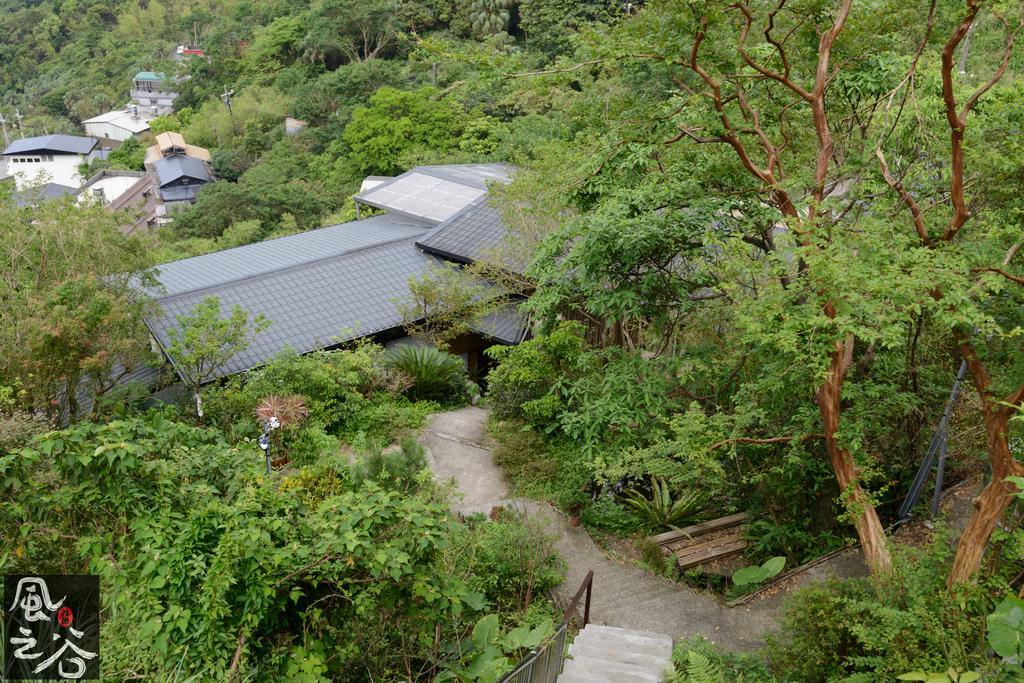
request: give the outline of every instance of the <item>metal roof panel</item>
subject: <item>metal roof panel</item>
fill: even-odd
[[[32,152],[51,152],[65,154],[87,154],[93,150],[99,142],[96,138],[88,136],[75,136],[54,134],[50,135],[18,139],[13,142],[0,154],[5,155],[21,154]]]

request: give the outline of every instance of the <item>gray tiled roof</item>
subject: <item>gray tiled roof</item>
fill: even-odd
[[[451,259],[463,262],[471,262],[496,256],[508,261],[511,255],[497,252],[505,244],[506,228],[498,212],[484,197],[468,208],[438,226],[422,237],[417,244],[426,250]],[[522,272],[526,264],[520,262],[506,262],[504,266],[516,272]]]
[[[77,189],[53,182],[25,189],[16,194],[16,203],[20,206],[30,206],[39,202],[57,199],[75,193]]]
[[[219,298],[225,316],[237,304],[252,315],[261,314],[271,321],[270,326],[256,337],[249,348],[233,358],[219,374],[227,375],[243,371],[266,362],[287,347],[304,353],[344,341],[399,327],[403,321],[394,302],[409,298],[408,278],[421,275],[436,259],[416,248],[413,237],[366,248],[260,275],[160,299],[161,314],[149,320],[150,327],[160,344],[166,348],[169,343],[168,329],[177,327],[176,315],[189,315],[196,304],[211,295]]]
[[[87,154],[96,147],[98,140],[92,137],[55,134],[18,139],[13,142],[0,154],[7,155],[20,154],[34,152],[51,152],[61,154]]]
[[[448,219],[482,196],[486,194],[488,181],[505,182],[510,178],[510,168],[504,164],[470,164],[463,165],[419,166],[393,179],[375,186],[355,196],[355,201],[432,222],[436,224]]]
[[[161,292],[150,292],[157,297],[166,297],[200,289],[215,287],[233,281],[265,274],[269,272],[332,257],[371,246],[415,237],[424,233],[430,226],[397,216],[386,214],[327,227],[163,264],[156,268],[156,275],[163,288]]]
[[[512,303],[503,309],[487,315],[472,323],[470,327],[480,333],[501,342],[509,344],[518,344],[523,340],[527,332],[528,318],[519,312],[516,304]]]
[[[416,245],[439,221],[428,216],[406,217],[400,209],[382,215],[165,264],[155,270],[164,290],[152,293],[162,311],[147,321],[159,344],[165,348],[170,344],[169,330],[177,327],[177,316],[186,316],[206,297],[218,297],[224,316],[237,304],[252,315],[263,314],[272,324],[254,339],[250,348],[234,357],[219,375],[233,374],[263,364],[288,347],[302,354],[349,340],[399,328],[403,322],[397,306],[410,297],[408,280],[420,276],[441,259]],[[431,179],[467,190],[476,198],[486,192],[486,180],[508,178],[508,167],[501,165],[414,168],[415,180]],[[513,311],[502,311],[479,321],[477,328],[485,335],[510,343],[521,341],[524,321]],[[473,199],[461,203],[456,211],[462,211]]]
[[[186,156],[172,156],[159,159],[154,164],[155,171],[157,176],[159,185],[163,186],[185,176],[206,181],[211,180],[211,176],[204,162],[197,158]]]

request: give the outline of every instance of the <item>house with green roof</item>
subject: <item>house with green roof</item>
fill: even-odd
[[[160,72],[140,71],[134,76],[130,95],[131,99],[139,108],[140,114],[146,117],[153,117],[173,113],[173,102],[179,95],[179,87],[177,79]]]

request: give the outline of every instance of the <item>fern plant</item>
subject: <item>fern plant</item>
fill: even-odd
[[[665,478],[651,476],[652,498],[648,499],[640,492],[634,488],[626,492],[623,496],[624,503],[637,512],[652,525],[658,527],[676,528],[694,520],[704,512],[707,506],[707,496],[701,492],[691,491],[682,494],[674,499]]]
[[[384,364],[387,369],[399,372],[410,378],[411,385],[405,393],[414,400],[435,400],[441,402],[450,401],[466,393],[466,373],[461,358],[429,346],[402,345],[386,353]]]
[[[680,680],[689,683],[721,683],[724,679],[722,670],[707,656],[695,650],[690,650],[686,653],[685,672],[683,676]]]

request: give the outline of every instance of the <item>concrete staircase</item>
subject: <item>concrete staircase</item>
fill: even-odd
[[[600,625],[590,623],[579,633],[569,648],[562,672],[557,681],[561,683],[661,683],[670,665],[673,644],[670,635]]]

